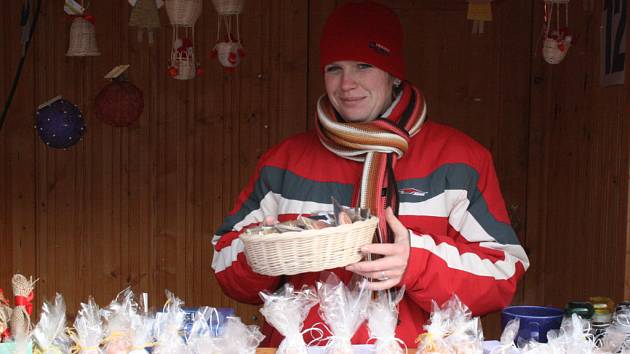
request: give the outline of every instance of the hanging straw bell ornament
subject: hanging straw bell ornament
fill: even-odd
[[[98,48],[96,41],[95,26],[94,28],[95,19],[93,16],[86,15],[76,16],[72,23],[70,31],[69,48],[65,56],[100,56],[101,54]]]
[[[34,286],[35,282],[32,278],[28,279],[24,276],[20,274],[15,274],[12,279],[12,284],[15,303],[15,307],[12,313],[10,327],[14,338],[23,338],[28,335],[32,327],[30,315],[32,314],[33,308],[32,302],[34,298]]]

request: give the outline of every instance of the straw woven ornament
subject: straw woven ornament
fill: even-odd
[[[154,43],[154,32],[161,27],[158,10],[164,4],[163,0],[129,0],[129,2],[133,7],[129,21],[129,26],[138,28],[137,36],[138,42],[142,42],[143,36],[143,32],[146,30],[148,37],[149,44]]]
[[[14,338],[20,338],[28,335],[32,327],[30,315],[32,314],[32,302],[34,295],[34,286],[37,280],[33,280],[31,276],[28,280],[25,276],[19,274],[15,274],[12,279],[12,284],[15,301],[15,307],[12,313],[10,326]]]

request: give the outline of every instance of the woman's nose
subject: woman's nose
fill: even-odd
[[[354,88],[357,86],[356,79],[353,73],[352,73],[348,71],[344,71],[342,75],[341,82],[341,86],[342,90],[349,90]]]

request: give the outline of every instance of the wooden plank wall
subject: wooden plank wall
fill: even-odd
[[[576,35],[576,42],[560,65],[546,65],[537,50],[532,61],[531,115],[529,133],[529,160],[526,243],[530,253],[532,267],[526,276],[524,302],[563,306],[568,300],[586,299],[590,296],[599,295],[609,296],[618,301],[628,297],[628,292],[624,293],[624,285],[628,285],[628,278],[624,276],[626,263],[628,195],[628,111],[625,110],[628,86],[601,87],[600,82],[600,34],[602,2],[578,2],[570,8],[570,28]],[[542,28],[542,2],[535,2],[534,29]],[[538,41],[537,32],[532,31],[532,41]],[[626,68],[630,61],[626,55]]]
[[[162,25],[155,44],[137,43],[135,30],[126,28],[130,8],[125,0],[91,2],[102,56],[90,58],[65,58],[70,21],[62,12],[62,0],[46,2],[9,119],[0,133],[0,287],[8,287],[11,273],[19,271],[39,277],[38,302],[58,291],[65,295],[71,312],[91,294],[103,305],[127,285],[150,293],[154,304],[161,303],[165,287],[174,291],[190,305],[234,306],[246,321],[256,321],[256,308],[237,304],[223,296],[210,272],[212,250],[208,241],[249,176],[260,154],[286,136],[312,127],[314,102],[323,90],[317,47],[323,21],[339,1],[249,1],[240,22],[247,55],[235,73],[226,73],[207,55],[216,40],[216,15],[208,0],[196,27],[196,50],[206,74],[191,81],[179,82],[166,76],[172,31],[163,10]],[[570,13],[580,38],[564,63],[553,67],[544,63],[534,49],[542,20],[541,3],[527,0],[494,1],[494,20],[481,36],[472,35],[464,0],[387,1],[399,14],[405,28],[409,79],[426,93],[430,119],[452,125],[468,133],[491,150],[514,227],[530,252],[533,264],[514,302],[562,306],[566,301],[597,293],[623,298],[628,192],[628,131],[622,102],[626,95],[622,87],[598,88],[598,9],[585,13],[577,1]],[[112,128],[93,118],[93,98],[106,83],[101,76],[119,63],[131,63],[130,79],[144,92],[145,110],[139,122],[128,128]],[[58,94],[79,105],[87,117],[88,130],[84,140],[68,151],[57,151],[45,148],[31,127],[35,106]],[[17,16],[7,16],[1,26],[0,97],[6,98],[19,53]],[[491,336],[497,333],[497,315],[486,319]],[[18,15],[20,2],[10,1],[4,11]]]

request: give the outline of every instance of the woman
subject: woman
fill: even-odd
[[[477,315],[495,311],[510,303],[516,288],[516,282],[530,264],[509,222],[489,152],[475,141],[454,129],[426,120],[426,105],[420,91],[405,80],[402,28],[396,15],[384,6],[368,1],[348,3],[337,8],[326,22],[320,43],[320,63],[324,77],[326,93],[317,103],[317,129],[291,137],[269,150],[261,159],[248,187],[241,193],[236,205],[213,239],[215,250],[213,265],[216,277],[226,294],[239,301],[259,304],[258,291],[273,291],[285,280],[298,288],[303,284],[313,285],[320,278],[318,273],[297,274],[284,279],[257,274],[248,266],[238,234],[245,227],[267,221],[283,221],[314,210],[331,210],[330,196],[344,204],[367,207],[380,216],[379,230],[384,242],[365,246],[361,252],[383,255],[378,260],[361,262],[333,271],[345,282],[355,273],[374,279],[369,286],[377,290],[405,286],[406,293],[399,306],[399,323],[395,334],[409,346],[413,346],[431,310],[431,300],[442,303],[455,293]],[[355,335],[352,343],[367,343],[368,334],[364,324]],[[304,329],[321,321],[314,307],[305,322]],[[283,337],[273,330],[268,335],[268,345],[277,346]]]

